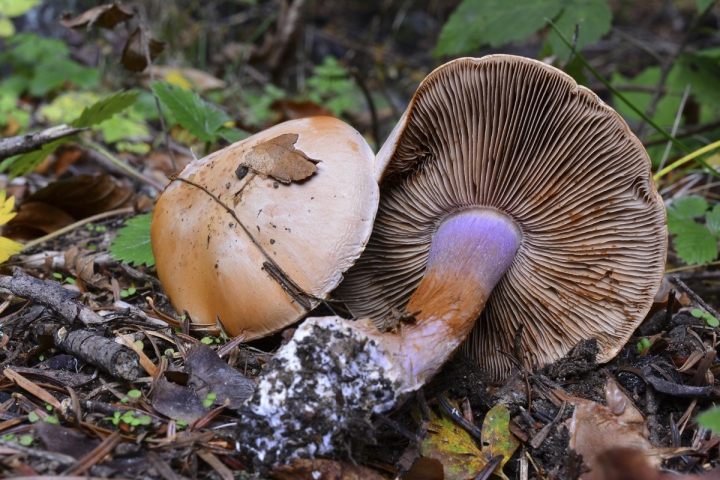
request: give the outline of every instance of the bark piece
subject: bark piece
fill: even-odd
[[[65,125],[60,125],[43,130],[16,136],[0,140],[0,160],[39,149],[44,145],[58,139],[66,137],[87,129],[83,128],[76,128]]]
[[[299,138],[299,134],[283,134],[253,147],[245,156],[241,165],[249,168],[262,175],[269,176],[283,183],[288,184],[294,181],[299,181],[309,177],[317,171],[315,164],[317,160],[310,159],[304,152],[296,149],[294,145]]]
[[[41,280],[26,274],[18,267],[12,269],[13,276],[0,276],[0,288],[8,291],[15,296],[28,299],[52,309],[70,322],[74,322],[76,319],[88,325],[105,323],[105,319],[76,300],[79,294],[66,289],[56,283]]]

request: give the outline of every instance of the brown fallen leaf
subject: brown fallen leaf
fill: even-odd
[[[223,89],[227,86],[226,82],[218,78],[203,71],[191,68],[181,68],[164,65],[153,65],[150,69],[140,75],[139,80],[140,84],[149,90],[151,87],[151,79],[150,70],[152,71],[152,75],[156,80],[160,79],[170,81],[173,77],[178,75],[190,82],[197,91],[202,92]]]
[[[559,391],[553,392],[561,399],[576,406],[573,415],[567,422],[570,433],[569,448],[580,454],[591,470],[579,477],[584,480],[600,480],[606,478],[599,476],[598,457],[611,448],[627,448],[636,450],[646,455],[655,450],[649,440],[649,432],[645,417],[622,392],[613,379],[607,379],[605,386],[606,406],[590,400],[569,396]],[[659,455],[647,456],[648,467],[654,469],[660,465],[661,459]]]
[[[121,62],[124,67],[128,70],[137,72],[141,72],[148,66],[146,49],[149,49],[150,61],[154,60],[165,49],[165,43],[153,39],[147,29],[141,29],[139,26],[128,38],[122,53]]]
[[[274,467],[270,474],[271,478],[279,480],[386,480],[386,478],[365,467],[337,461],[321,459],[294,459],[291,465],[279,466]]]
[[[595,466],[596,471],[593,477],[597,480],[668,480],[672,479],[683,480],[720,480],[720,470],[717,469],[704,475],[689,475],[663,474],[649,464],[647,456],[640,450],[628,448],[612,448],[598,455]]]
[[[412,466],[408,472],[402,477],[402,480],[444,480],[444,469],[442,463],[436,459],[424,457],[420,457]]]
[[[120,2],[102,5],[89,9],[73,19],[66,17],[59,23],[65,27],[75,29],[86,27],[90,28],[94,26],[101,28],[111,29],[119,23],[127,21],[135,15],[132,11],[122,6]]]
[[[96,273],[95,268],[98,259],[106,259],[107,253],[99,253],[89,250],[78,245],[75,245],[65,252],[64,258],[65,262],[65,270],[75,277],[79,277],[85,284],[91,285],[99,289],[111,291],[112,288],[106,274]]]
[[[52,205],[41,202],[24,202],[19,208],[18,214],[7,223],[3,230],[3,236],[18,241],[25,241],[34,239],[53,232],[73,223],[76,221],[74,217],[61,209]]]
[[[284,134],[259,144],[246,153],[240,167],[246,167],[262,175],[271,177],[283,183],[288,184],[293,181],[298,181],[309,177],[317,171],[316,160],[311,159],[302,151],[295,149],[294,145],[300,137],[296,134]]]

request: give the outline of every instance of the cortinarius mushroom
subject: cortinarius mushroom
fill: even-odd
[[[651,178],[649,157],[620,116],[589,90],[576,84],[566,73],[538,61],[506,55],[494,55],[480,59],[462,58],[438,68],[422,82],[405,114],[376,158],[376,175],[381,188],[381,201],[370,243],[339,289],[353,315],[381,320],[394,308],[421,312],[419,323],[429,315],[448,316],[456,334],[465,335],[483,311],[464,349],[497,379],[507,373],[512,364],[496,350],[512,353],[515,333],[523,324],[522,353],[526,366],[543,365],[562,356],[581,339],[597,338],[601,363],[615,356],[647,312],[663,275],[666,247],[665,209]]]
[[[494,349],[508,350],[518,327],[525,324],[524,362],[541,364],[560,356],[579,339],[597,337],[603,361],[615,354],[647,311],[663,274],[666,245],[665,211],[651,179],[649,157],[619,115],[566,74],[538,61],[498,54],[480,59],[460,59],[436,69],[420,86],[409,107],[376,158],[376,175],[381,187],[380,207],[369,246],[341,286],[344,299],[361,321],[351,322],[335,317],[311,318],[305,321],[262,374],[256,395],[249,401],[237,443],[262,466],[306,456],[341,456],[358,437],[372,436],[371,415],[385,412],[433,376],[464,340],[485,308],[469,348],[497,377],[506,372],[507,365]],[[367,317],[379,323],[395,308],[418,313],[414,321],[382,333]]]
[[[158,202],[153,215],[151,237],[159,278],[177,312],[187,311],[195,324],[216,325],[217,318],[232,336],[244,333],[249,340],[272,333],[300,319],[338,285],[344,272],[361,253],[369,237],[378,201],[378,188],[372,174],[373,153],[361,135],[342,121],[327,117],[311,117],[283,123],[189,164],[167,188]]]

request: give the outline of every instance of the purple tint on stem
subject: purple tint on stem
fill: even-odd
[[[460,212],[444,220],[433,237],[427,264],[427,273],[433,270],[444,271],[451,267],[455,276],[473,276],[475,281],[482,282],[488,292],[496,285],[510,266],[521,242],[522,234],[514,221],[507,216],[494,210],[486,209],[473,209]]]

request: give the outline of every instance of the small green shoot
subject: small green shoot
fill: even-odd
[[[58,425],[57,424],[59,423],[56,417],[54,416],[49,416],[45,418],[44,417],[43,421],[49,423]]]
[[[24,435],[19,438],[19,439],[18,443],[23,446],[30,446],[33,442],[34,440],[32,436],[28,435]]]
[[[152,418],[147,415],[137,414],[131,410],[128,410],[121,414],[120,412],[114,412],[113,417],[105,417],[103,419],[111,422],[117,426],[121,422],[122,422],[132,427],[142,426],[146,426],[152,424]]]
[[[649,349],[652,344],[650,340],[646,337],[644,337],[638,342],[637,347],[638,351],[642,353],[643,352]]]
[[[15,434],[10,433],[12,434],[7,434],[1,437],[3,441],[8,441],[12,440],[15,436]]]
[[[131,287],[126,290],[122,290],[120,294],[121,297],[123,298],[127,298],[135,294],[136,293],[136,289],[135,287]]]
[[[35,423],[40,420],[40,418],[38,414],[36,412],[32,411],[28,413],[28,419],[31,423]]]
[[[716,408],[706,411],[698,415],[696,419],[698,424],[702,427],[711,430],[717,434],[720,434],[720,407],[716,407]]]
[[[213,402],[216,398],[217,394],[213,392],[209,393],[208,393],[203,401],[203,407],[208,408],[212,406]]]
[[[65,277],[60,273],[56,272],[52,274],[54,278],[58,279],[59,280],[61,284],[69,284],[73,285],[76,284],[76,280],[74,278],[70,277]]]
[[[141,398],[142,394],[142,392],[138,390],[134,389],[129,391],[128,390],[127,396],[134,399],[138,399]]]
[[[206,345],[210,345],[219,341],[215,338],[214,337],[206,336],[207,337],[203,337],[200,341],[202,341],[200,342]]]
[[[690,312],[693,317],[700,318],[704,320],[705,324],[711,327],[717,327],[720,325],[720,321],[708,312],[704,312],[700,309],[696,308]]]
[[[144,347],[144,345],[142,341],[140,340],[136,340],[134,343],[135,347],[142,351]]]

